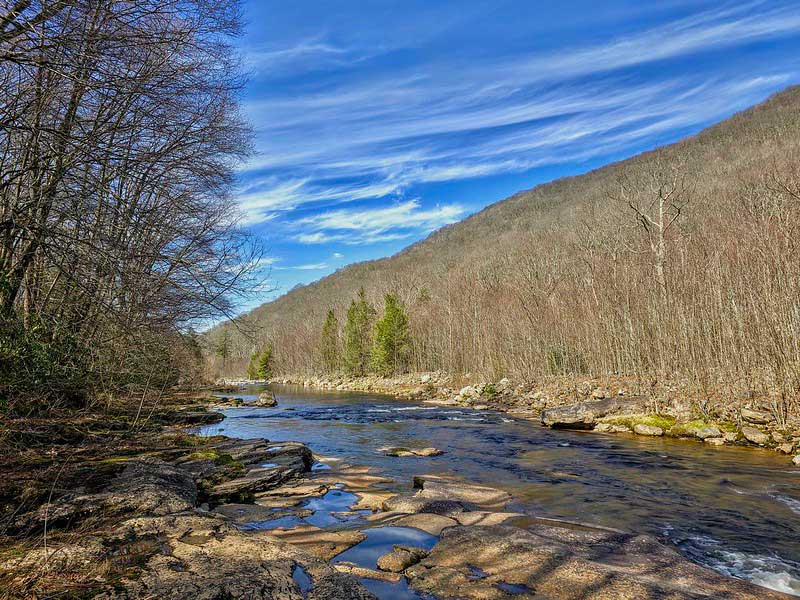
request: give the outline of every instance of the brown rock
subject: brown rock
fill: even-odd
[[[692,563],[673,549],[650,537],[577,526],[536,524],[524,529],[505,526],[485,527],[458,527],[445,530],[440,541],[422,562],[406,569],[405,574],[414,589],[443,598],[461,598],[469,600],[504,599],[510,597],[498,586],[513,584],[521,597],[630,599],[649,598],[693,599],[729,598],[739,600],[776,600],[786,596],[733,578],[727,577]],[[474,577],[477,570],[482,576]]]
[[[740,411],[742,418],[750,423],[757,424],[767,424],[774,420],[772,416],[769,412],[742,408]]]
[[[759,445],[763,445],[767,444],[770,440],[770,436],[764,432],[754,427],[744,426],[741,430],[742,434],[746,439],[752,443]]]
[[[592,429],[600,418],[607,416],[640,412],[643,407],[641,401],[634,398],[615,397],[603,399],[592,400],[544,410],[541,414],[541,420],[544,425],[557,428]]]
[[[423,549],[414,547],[397,545],[393,547],[393,552],[381,556],[377,561],[377,565],[380,570],[396,573],[400,573],[409,567],[417,563],[428,555],[427,551]]]
[[[648,436],[663,436],[664,432],[662,428],[655,426],[643,424],[639,423],[634,426],[634,432],[639,435]]]

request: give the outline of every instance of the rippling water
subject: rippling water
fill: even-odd
[[[276,408],[226,408],[227,420],[202,429],[204,434],[222,433],[237,437],[265,437],[274,441],[298,440],[309,445],[315,453],[373,467],[396,480],[398,488],[410,487],[413,474],[430,473],[449,474],[509,491],[517,499],[516,510],[547,517],[570,519],[660,536],[674,542],[690,559],[720,571],[774,589],[800,596],[800,469],[792,467],[787,458],[768,451],[711,447],[702,443],[543,429],[538,423],[516,419],[502,413],[433,406],[350,392],[315,392],[282,385],[274,388],[280,405]],[[442,456],[425,458],[389,458],[376,451],[383,446],[436,447],[446,451]],[[256,399],[258,388],[249,388],[245,400]]]

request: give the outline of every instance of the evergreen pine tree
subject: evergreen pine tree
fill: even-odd
[[[256,351],[251,356],[247,369],[247,376],[249,380],[254,380],[258,378],[258,365],[260,353]]]
[[[215,349],[216,354],[222,359],[222,367],[224,372],[227,362],[230,355],[231,343],[229,330],[224,329],[221,337]]]
[[[338,321],[333,310],[329,310],[322,330],[321,347],[321,355],[323,367],[326,373],[332,373],[338,370],[339,366],[339,326]]]
[[[366,374],[369,364],[371,340],[371,328],[376,312],[374,308],[366,300],[364,289],[360,288],[358,298],[352,302],[347,314],[347,321],[344,328],[344,365],[346,370],[350,375],[359,376]]]
[[[375,325],[370,361],[371,369],[386,376],[407,369],[410,347],[410,338],[408,322],[408,318],[402,305],[394,294],[386,294],[385,299],[384,315]]]
[[[272,376],[272,357],[273,353],[271,345],[267,345],[259,356],[258,359],[258,364],[256,372],[258,379],[265,380],[269,380]]]

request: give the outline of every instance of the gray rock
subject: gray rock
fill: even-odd
[[[793,464],[797,466],[800,466],[800,455],[796,455],[792,460]]]
[[[541,420],[544,425],[556,428],[591,429],[595,426],[598,420],[607,416],[640,412],[643,408],[641,400],[633,398],[614,397],[610,398],[586,401],[549,409],[542,411]]]
[[[417,563],[428,555],[427,551],[420,548],[398,545],[393,547],[393,552],[384,555],[379,558],[377,562],[377,566],[380,570],[395,573],[400,573],[409,567]]]
[[[419,450],[415,450],[414,453],[418,456],[427,457],[443,455],[443,451],[436,448],[430,447],[426,447],[428,448],[423,448]]]
[[[767,424],[774,420],[770,412],[754,410],[746,408],[742,408],[740,411],[742,418],[750,423],[757,424]]]
[[[339,573],[328,564],[301,551],[293,546],[261,532],[241,531],[225,520],[217,517],[194,515],[173,515],[165,517],[130,520],[116,531],[112,546],[123,551],[130,545],[142,544],[147,540],[162,540],[153,546],[151,556],[146,556],[142,571],[130,580],[124,579],[116,583],[113,590],[96,597],[103,600],[156,598],[168,600],[218,600],[224,598],[240,598],[266,600],[303,600],[304,593],[292,576],[298,564],[308,575],[312,587],[307,597],[321,599],[374,600],[374,596],[365,590],[353,577]]]
[[[191,474],[183,468],[155,459],[135,459],[126,463],[118,473],[97,493],[68,495],[55,504],[43,507],[31,514],[23,516],[18,525],[25,528],[40,528],[46,521],[50,528],[70,524],[92,515],[101,514],[105,516],[162,515],[189,510],[195,506],[197,499],[197,487]]]
[[[261,393],[256,401],[252,403],[253,406],[266,407],[272,407],[277,406],[277,401],[274,395],[271,391],[268,390]]]
[[[744,426],[741,431],[746,440],[757,445],[766,445],[770,440],[770,436],[764,432],[754,427]]]
[[[256,494],[273,489],[288,480],[303,472],[288,466],[276,466],[274,467],[260,467],[249,470],[244,476],[235,478],[216,485],[209,491],[208,496],[209,500],[216,503],[224,502],[252,500]]]
[[[467,398],[476,397],[480,395],[477,391],[473,386],[465,386],[459,391],[459,396],[463,398]]]
[[[634,432],[639,435],[648,436],[663,436],[664,432],[662,428],[655,426],[638,423],[634,427]]]
[[[713,426],[707,426],[695,430],[694,435],[700,439],[705,440],[709,438],[718,438],[722,437],[722,433],[717,427]]]

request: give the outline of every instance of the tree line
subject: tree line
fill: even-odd
[[[238,0],[139,0],[133,3],[110,0],[22,0],[0,8],[0,198],[0,401],[13,402],[22,396],[39,400],[86,396],[87,391],[131,385],[161,386],[178,380],[182,371],[200,368],[200,340],[190,330],[212,317],[231,314],[232,300],[245,289],[257,246],[236,226],[237,214],[231,195],[234,165],[250,152],[250,131],[239,115],[238,94],[243,82],[231,40],[240,32],[240,6]]]

